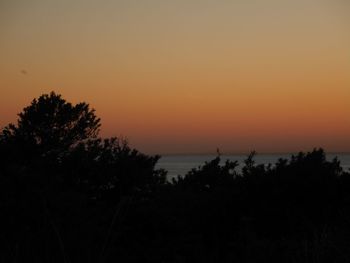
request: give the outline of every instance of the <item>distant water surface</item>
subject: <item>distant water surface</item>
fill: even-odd
[[[196,168],[203,165],[204,163],[213,159],[217,156],[215,155],[164,155],[157,164],[156,168],[162,168],[168,171],[168,180],[179,175],[182,176],[184,175],[193,168]],[[280,158],[290,159],[293,154],[257,154],[254,159],[257,164],[274,164]],[[331,160],[336,157],[339,159],[344,170],[349,171],[350,167],[350,154],[327,154],[327,160]],[[227,160],[238,161],[239,165],[238,170],[243,167],[243,162],[247,157],[247,155],[222,155],[221,158],[222,164]]]

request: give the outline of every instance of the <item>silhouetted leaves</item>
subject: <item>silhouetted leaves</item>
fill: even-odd
[[[98,137],[100,119],[95,116],[95,111],[85,103],[71,104],[53,92],[37,98],[20,113],[17,125],[10,124],[0,131],[0,205],[2,211],[1,240],[5,247],[4,262],[14,261],[57,262],[66,262],[79,251],[84,252],[87,247],[96,247],[92,257],[96,260],[98,252],[101,248],[99,243],[111,229],[108,230],[109,222],[117,215],[114,210],[121,200],[130,199],[150,198],[159,186],[165,183],[166,171],[154,169],[159,156],[148,156],[130,148],[126,140],[116,138],[104,139]],[[95,235],[89,236],[89,231],[97,231]],[[81,234],[81,236],[73,236],[69,233]],[[85,257],[80,254],[80,258],[91,259]],[[76,251],[71,251],[73,244]]]
[[[14,161],[22,161],[26,163],[33,162],[35,158],[45,158],[45,161],[57,161],[73,147],[78,143],[86,139],[97,137],[100,125],[100,119],[95,116],[94,111],[90,109],[88,104],[84,103],[80,103],[73,105],[66,101],[52,91],[49,95],[45,94],[38,98],[33,100],[30,106],[24,108],[22,112],[18,114],[19,118],[16,126],[11,124],[4,128],[0,136],[0,140],[2,144],[10,144],[11,150],[15,150],[12,157]]]
[[[1,244],[0,262],[7,262],[292,262],[350,262],[350,175],[342,170],[339,160],[327,161],[325,152],[321,149],[295,155],[288,159],[280,159],[273,165],[256,164],[254,160],[255,151],[248,156],[242,169],[238,170],[238,162],[227,161],[222,164],[219,150],[217,157],[183,176],[166,183],[166,171],[154,168],[160,156],[149,156],[129,147],[126,140],[118,138],[98,138],[100,121],[86,103],[72,105],[53,92],[35,100],[19,114],[19,122],[7,126],[0,132],[0,207],[1,211],[0,238]]]

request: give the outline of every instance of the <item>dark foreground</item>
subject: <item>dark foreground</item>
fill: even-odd
[[[87,104],[70,105],[58,95],[51,93],[36,100],[20,114],[17,125],[9,125],[0,132],[0,262],[97,262],[279,262],[315,263],[338,262],[350,263],[350,174],[342,170],[339,160],[327,161],[323,150],[319,149],[305,154],[301,153],[288,160],[280,159],[275,165],[255,165],[253,154],[247,158],[242,172],[236,172],[237,163],[231,161],[219,166],[220,156],[207,163],[201,168],[190,171],[185,177],[174,179],[171,183],[165,180],[166,171],[154,169],[159,157],[145,155],[129,148],[127,142],[115,138],[103,140],[97,137],[99,121]]]
[[[350,175],[342,172],[338,162],[326,162],[324,153],[320,150],[305,155],[301,154],[288,161],[282,159],[273,167],[256,166],[249,158],[241,175],[233,170],[235,163],[227,163],[221,168],[218,157],[202,167],[171,183],[156,182],[143,188],[131,187],[125,192],[117,188],[91,189],[65,182],[65,174],[52,172],[48,174],[20,174],[1,176],[1,262],[350,262]]]

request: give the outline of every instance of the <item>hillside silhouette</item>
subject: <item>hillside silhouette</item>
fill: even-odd
[[[0,239],[0,262],[227,262],[294,262],[303,263],[350,262],[350,174],[342,169],[339,160],[327,161],[324,149],[315,149],[310,152],[294,155],[289,159],[279,159],[275,164],[257,165],[254,161],[254,152],[247,157],[242,170],[238,170],[238,162],[228,161],[222,162],[219,151],[216,158],[171,181],[166,180],[166,170],[154,168],[160,156],[149,156],[131,148],[125,138],[99,138],[100,120],[87,103],[72,104],[64,100],[61,95],[51,92],[36,99],[19,114],[17,123],[8,125],[0,131],[0,206],[1,210]]]

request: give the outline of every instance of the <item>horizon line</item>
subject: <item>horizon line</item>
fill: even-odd
[[[153,154],[151,155],[169,156],[188,155],[186,156],[196,155],[200,156],[209,155],[217,155],[217,153],[210,152],[195,152],[185,153],[177,152],[175,153],[161,153]],[[259,152],[255,151],[257,156],[258,155],[293,155],[297,154],[301,152],[306,153],[312,151],[306,151],[286,152]],[[222,153],[219,155],[224,156],[232,155],[235,156],[244,155],[248,155],[254,151],[250,151],[248,152],[228,152]],[[330,154],[335,155],[335,154],[344,155],[349,154],[350,156],[350,151],[325,151],[326,155]]]

